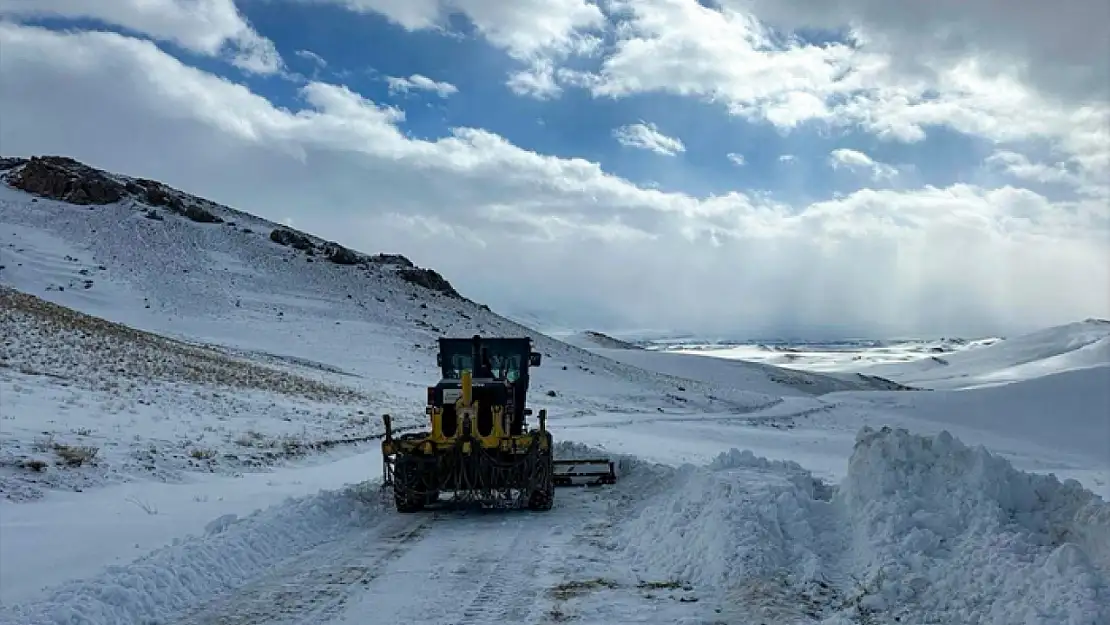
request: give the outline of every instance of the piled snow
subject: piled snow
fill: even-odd
[[[1055,477],[1018,472],[1006,461],[980,448],[969,448],[946,433],[933,437],[912,436],[904,431],[884,430],[862,432],[841,495],[857,549],[854,565],[881,586],[870,603],[874,610],[926,621],[1018,623],[1106,623],[1110,615],[1110,505],[1072,481],[1059,482]]]
[[[1017,471],[1006,461],[981,449],[969,448],[945,433],[929,438],[887,428],[861,431],[845,480],[832,490],[794,463],[765,460],[733,449],[705,468],[683,467],[673,488],[649,500],[621,533],[623,552],[643,574],[668,577],[677,583],[720,589],[730,618],[803,623],[893,622],[1099,624],[1110,618],[1110,505],[1072,481]]]
[[[77,493],[57,492],[32,504],[0,502],[0,604],[11,604],[42,598],[42,593],[64,583],[96,576],[109,566],[129,564],[134,558],[171,544],[190,535],[201,535],[212,520],[230,515],[246,516],[259,510],[281,505],[291,497],[298,498],[381,478],[382,463],[372,452],[311,464],[278,468],[266,473],[245,473],[241,475],[189,474],[189,479],[172,484],[135,480]]]
[[[203,533],[186,538],[122,566],[109,567],[94,577],[70,582],[55,588],[43,600],[0,608],[0,623],[15,625],[56,625],[83,623],[110,625],[163,622],[215,595],[235,588],[263,573],[274,564],[320,544],[367,530],[383,519],[383,505],[363,485],[294,499],[243,518],[232,514],[219,517],[210,522]]]

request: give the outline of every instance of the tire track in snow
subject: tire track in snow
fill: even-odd
[[[534,597],[538,594],[538,589],[528,582],[534,579],[539,566],[539,554],[529,545],[528,536],[521,526],[504,552],[505,557],[520,552],[526,557],[514,558],[502,558],[500,562],[495,562],[490,576],[480,587],[474,597],[462,612],[458,625],[479,625],[489,623],[525,623],[531,614]]]
[[[325,544],[280,565],[273,573],[217,599],[181,621],[178,625],[252,625],[276,623],[314,623],[341,610],[352,592],[373,580],[388,563],[402,556],[422,535],[433,521],[433,517],[401,517],[387,521],[380,527],[367,529],[366,534]]]

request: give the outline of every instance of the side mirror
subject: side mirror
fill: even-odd
[[[535,352],[531,352],[529,355],[529,365],[532,367],[539,367],[541,364],[542,354]]]

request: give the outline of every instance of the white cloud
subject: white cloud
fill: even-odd
[[[738,166],[744,166],[746,162],[745,158],[742,154],[730,152],[726,156],[729,161]]]
[[[325,59],[310,50],[302,49],[295,52],[295,56],[309,61],[319,68],[326,68],[328,64]]]
[[[605,16],[596,5],[586,0],[515,0],[509,3],[502,0],[298,0],[304,2],[337,4],[355,12],[378,13],[409,30],[444,29],[450,16],[454,14],[464,14],[486,40],[519,59],[531,59],[549,54],[566,53],[596,44],[595,37],[588,36],[585,32],[605,26]]]
[[[406,78],[404,77],[386,77],[389,87],[390,93],[407,93],[413,90],[435,92],[439,97],[445,98],[459,91],[452,83],[436,81],[420,74],[414,74]]]
[[[855,30],[855,41],[817,46],[775,35],[749,10],[751,2],[725,0],[720,8],[709,8],[694,0],[614,0],[607,5],[621,21],[614,29],[615,44],[596,72],[554,72],[564,84],[584,87],[598,98],[619,98],[648,93],[664,93],[690,97],[725,106],[733,115],[756,121],[765,121],[786,132],[808,123],[835,128],[860,128],[884,139],[912,144],[925,140],[930,127],[944,127],[1015,150],[1028,144],[1046,144],[1085,179],[1105,179],[1110,171],[1110,104],[1104,99],[1077,100],[1036,88],[1024,80],[1031,75],[1020,65],[1002,64],[989,54],[979,52],[977,38],[965,47],[952,44],[951,53],[931,58],[914,53],[912,64],[898,53],[915,48],[894,36],[902,30],[880,31],[881,26],[898,20],[928,36],[934,32],[913,21],[921,15],[926,24],[956,24],[955,34],[979,24],[980,9],[987,0],[974,0],[964,9],[952,5],[947,12],[927,3],[906,10],[904,18],[876,19],[869,31]],[[855,24],[854,15],[833,7],[812,17],[757,0],[755,8],[792,25],[810,23],[839,27]],[[1105,57],[1090,58],[1081,73],[1091,80],[1106,84]],[[846,3],[876,15],[888,10],[866,0]],[[1007,48],[999,34],[998,45],[1015,54],[1022,44]],[[1020,26],[990,25],[992,33]],[[879,45],[884,34],[898,46]],[[790,7],[811,4],[803,0],[792,0]],[[1082,65],[1082,55],[1067,56]],[[1074,45],[1104,47],[1105,43]],[[1057,26],[1043,26],[1056,33]]]
[[[368,101],[343,86],[311,82],[302,88],[303,110],[282,109],[244,87],[185,65],[146,42],[108,33],[64,33],[0,23],[0,71],[6,88],[21,97],[0,99],[0,142],[6,154],[66,154],[112,170],[154,178],[273,219],[291,218],[301,227],[366,251],[397,251],[440,270],[464,292],[497,308],[561,305],[601,317],[618,317],[630,325],[763,334],[834,325],[844,331],[870,334],[995,332],[1110,314],[1110,294],[1089,285],[1110,283],[1110,216],[1096,199],[1056,203],[1030,190],[963,185],[902,191],[861,189],[844,197],[796,207],[737,192],[705,197],[639,187],[587,160],[534,154],[482,129],[458,128],[435,141],[410,139],[398,127],[404,112]]]
[[[554,65],[550,59],[537,59],[526,69],[512,73],[506,82],[506,86],[514,93],[518,95],[530,97],[541,100],[551,99],[561,94],[562,90],[556,81]]]
[[[1110,180],[1094,180],[1086,178],[1078,172],[1074,166],[1070,167],[1066,162],[1058,162],[1050,164],[1041,162],[1032,162],[1026,155],[1006,150],[997,150],[984,161],[986,165],[1021,180],[1026,180],[1046,184],[1061,184],[1076,189],[1081,193],[1089,196],[1110,198]]]
[[[829,156],[829,164],[834,169],[847,169],[853,171],[865,170],[875,180],[894,178],[899,173],[896,168],[887,164],[877,162],[865,153],[851,149],[841,148],[832,151]]]
[[[19,19],[52,17],[75,19],[91,19],[126,28],[160,41],[172,42],[192,52],[215,57],[230,53],[232,63],[245,71],[264,74],[276,73],[282,69],[282,60],[273,43],[260,35],[247,23],[232,0],[33,0],[0,0],[0,15]]]
[[[681,140],[666,135],[660,132],[654,123],[639,122],[622,126],[614,129],[613,136],[622,145],[638,149],[648,150],[665,156],[674,156],[681,152],[685,152],[685,147]]]
[[[792,163],[797,161],[797,157],[792,154],[783,154],[778,157],[779,162],[786,163]]]
[[[1105,36],[1110,19],[1110,4],[1103,0],[1071,0],[1064,6],[1040,0],[879,0],[722,0],[722,4],[740,10],[751,11],[773,25],[793,29],[801,27],[835,29],[850,25],[867,41],[868,47],[891,56],[903,72],[926,71],[937,61],[957,63],[968,58],[990,59],[995,68],[1018,68],[1025,80],[1048,93],[1058,93],[1081,100],[1104,100],[1110,91],[1110,39]]]

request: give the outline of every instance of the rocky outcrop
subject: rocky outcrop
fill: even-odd
[[[206,201],[188,196],[156,181],[113,176],[68,157],[56,156],[37,156],[29,159],[15,158],[0,158],[0,171],[7,171],[6,181],[12,187],[41,197],[79,205],[103,205],[130,199],[155,207],[161,207],[199,223],[222,223],[224,219],[205,207]]]
[[[369,261],[380,264],[394,265],[402,267],[415,268],[415,264],[410,260],[404,256],[399,254],[386,254],[382,253],[371,256]]]
[[[406,281],[431,290],[445,294],[449,296],[461,299],[461,296],[445,278],[434,270],[421,268],[404,268],[397,271],[397,275],[401,278]]]
[[[366,258],[362,255],[355,252],[336,243],[330,243],[324,247],[325,258],[334,263],[342,265],[354,265],[366,262]]]
[[[277,228],[270,232],[270,240],[284,246],[289,246],[302,251],[314,250],[315,246],[309,237],[303,234],[287,228]]]
[[[102,205],[117,202],[124,198],[126,190],[124,184],[99,171],[70,158],[57,156],[43,156],[16,163],[6,169],[14,170],[7,178],[8,184],[13,187],[38,196],[79,205]],[[12,159],[6,159],[9,164]]]
[[[164,221],[167,213],[181,216],[198,223],[235,225],[235,221],[227,221],[224,216],[239,216],[250,219],[249,215],[205,199],[180,191],[158,181],[113,174],[96,169],[69,157],[57,156],[37,156],[29,158],[0,157],[0,179],[11,187],[45,198],[80,205],[104,205],[129,200],[144,217],[153,221]],[[444,277],[434,270],[417,267],[411,260],[400,254],[384,254],[366,255],[334,242],[326,241],[288,227],[275,227],[268,238],[275,243],[298,250],[311,257],[319,255],[331,263],[370,270],[377,266],[392,272],[405,281],[444,295],[465,300]],[[252,229],[243,227],[241,232],[252,233]]]

